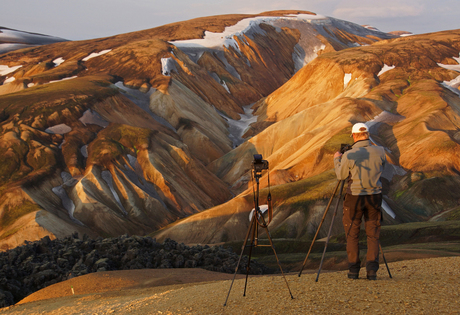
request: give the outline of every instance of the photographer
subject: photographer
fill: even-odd
[[[382,185],[380,179],[386,159],[383,147],[373,145],[369,139],[369,131],[366,125],[362,123],[356,123],[352,129],[352,134],[354,141],[353,147],[344,153],[338,152],[334,154],[334,163],[336,175],[339,180],[344,180],[348,178],[348,187],[343,206],[343,223],[346,235],[347,244],[348,266],[349,267],[348,278],[353,279],[358,279],[361,262],[359,258],[359,250],[358,246],[360,227],[362,221],[362,217],[364,216],[367,239],[367,254],[366,261],[367,279],[372,280],[376,280],[376,274],[379,267],[379,239],[381,224]]]

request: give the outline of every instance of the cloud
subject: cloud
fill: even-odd
[[[370,18],[384,18],[407,17],[412,17],[421,15],[424,11],[424,5],[416,4],[413,5],[409,4],[402,4],[396,3],[392,4],[387,2],[383,4],[370,4],[366,2],[360,5],[343,7],[336,8],[333,12],[333,16],[336,17],[346,19],[361,18],[365,17]]]

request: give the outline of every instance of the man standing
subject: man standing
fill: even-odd
[[[382,185],[380,179],[386,159],[383,147],[373,145],[369,139],[369,131],[366,125],[362,123],[356,123],[352,129],[352,134],[354,141],[353,147],[342,155],[340,152],[335,153],[334,158],[334,162],[335,170],[338,180],[344,180],[348,178],[348,187],[343,206],[343,222],[347,243],[347,251],[349,267],[348,278],[353,279],[358,279],[361,262],[359,258],[359,250],[358,245],[360,228],[362,217],[364,216],[367,239],[367,255],[366,260],[367,279],[372,280],[376,280],[376,274],[379,267],[379,239],[381,224]]]

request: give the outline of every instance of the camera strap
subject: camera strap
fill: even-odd
[[[267,173],[268,181],[268,187],[269,191],[267,196],[268,214],[268,222],[265,222],[263,219],[264,223],[260,223],[259,220],[257,213],[256,211],[254,214],[256,217],[257,222],[261,227],[265,227],[272,221],[273,217],[272,198],[270,190],[270,185],[269,172]],[[254,203],[254,207],[256,204],[256,195],[254,187],[254,176],[251,175],[252,186],[253,190]]]
[[[270,185],[269,172],[268,173],[268,184],[269,192],[267,196],[268,214],[268,224],[272,221],[273,215],[272,201],[270,189]]]

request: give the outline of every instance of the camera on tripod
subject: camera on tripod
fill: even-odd
[[[254,154],[254,160],[252,163],[252,165],[254,173],[254,177],[260,177],[261,175],[262,170],[268,170],[269,168],[269,163],[267,160],[263,160],[263,158],[261,154]]]
[[[227,296],[224,306],[226,306],[235,278],[237,272],[240,266],[240,263],[243,256],[244,250],[246,247],[250,247],[248,262],[246,269],[246,279],[243,296],[246,296],[246,290],[251,261],[252,249],[259,246],[270,246],[272,249],[279,267],[287,286],[287,287],[292,300],[294,298],[290,290],[289,285],[285,277],[277,255],[268,228],[268,224],[273,220],[273,209],[271,200],[269,171],[267,173],[268,189],[267,200],[267,204],[260,206],[259,203],[260,180],[262,171],[270,169],[268,161],[263,159],[261,154],[254,154],[254,160],[252,163],[253,172],[251,172],[253,189],[254,207],[250,214],[250,224],[242,246],[240,256],[235,268],[235,272]],[[266,235],[270,244],[271,245],[265,245],[259,244],[259,228],[265,229]],[[267,221],[264,216],[264,212],[268,214]],[[256,183],[256,189],[254,189],[254,178]]]
[[[352,145],[346,144],[341,144],[340,150],[339,150],[341,154],[343,154],[347,151],[352,149]]]

